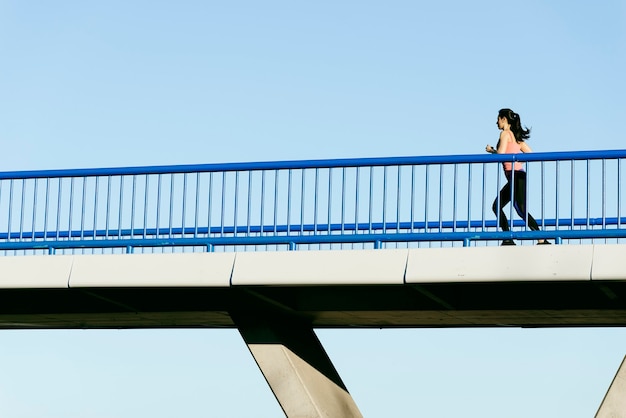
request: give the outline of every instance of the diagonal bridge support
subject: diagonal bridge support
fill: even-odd
[[[624,416],[626,412],[626,356],[620,366],[602,402],[594,418],[616,418]]]
[[[330,417],[361,418],[362,415],[353,399],[311,327],[307,324],[283,320],[279,318],[260,318],[244,315],[231,314],[238,329],[285,414],[289,418],[326,418]]]

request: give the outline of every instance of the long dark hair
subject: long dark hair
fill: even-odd
[[[510,109],[504,108],[499,111],[498,116],[501,118],[506,118],[509,124],[510,124],[510,128],[514,135],[517,142],[522,142],[530,138],[530,128],[522,128],[521,122],[519,114],[516,113]]]

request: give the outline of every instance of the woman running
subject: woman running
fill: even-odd
[[[500,191],[499,195],[494,201],[492,207],[494,214],[499,215],[499,226],[504,231],[510,231],[508,220],[503,209],[511,200],[511,187],[513,187],[514,208],[519,216],[526,221],[529,228],[534,231],[540,230],[536,220],[527,212],[526,197],[526,173],[523,169],[522,162],[503,162],[503,168],[507,183]],[[498,114],[497,125],[501,131],[497,148],[487,145],[485,150],[490,153],[507,154],[528,153],[533,151],[525,142],[530,136],[530,129],[522,128],[519,114],[509,109],[501,109]],[[501,245],[516,245],[512,239],[505,239]],[[539,245],[551,244],[546,240],[538,240]]]

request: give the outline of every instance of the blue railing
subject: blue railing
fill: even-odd
[[[76,251],[99,252],[154,251],[158,248],[165,251],[236,251],[275,249],[377,248],[393,246],[452,245],[495,245],[501,240],[511,238],[525,242],[545,238],[560,242],[618,242],[626,237],[622,162],[626,157],[626,150],[501,155],[469,155],[294,161],[120,168],[0,172],[0,251],[10,255]],[[541,226],[541,231],[532,231],[507,207],[507,218],[514,219],[512,231],[504,232],[497,228],[498,220],[490,207],[505,182],[501,166],[506,161],[525,162],[529,211]]]

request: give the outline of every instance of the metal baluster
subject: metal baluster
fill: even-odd
[[[472,183],[472,165],[470,162],[468,165],[468,177],[467,194],[468,198],[467,213],[467,225],[464,232],[471,232],[471,201],[472,191],[471,187]],[[471,242],[467,237],[463,242],[464,247],[470,246]]]
[[[185,227],[186,217],[187,190],[188,178],[188,173],[183,173],[183,189],[182,203],[181,226],[181,238],[184,238],[186,233]],[[183,247],[183,253],[185,248]],[[170,198],[173,200],[173,197]]]
[[[86,211],[86,197],[87,179],[85,176],[82,180],[81,214],[80,231],[80,236],[81,240],[84,239],[84,231],[85,227],[84,226]],[[96,199],[95,205],[97,205],[97,196]],[[96,177],[97,181],[98,177]],[[84,249],[82,252],[84,253]]]
[[[497,183],[496,192],[496,199],[495,199],[497,207],[496,208],[496,225],[495,229],[497,232],[500,226],[501,212],[500,208],[501,200],[500,191],[502,187],[501,185],[502,181],[502,175],[500,172],[500,168],[498,163],[496,166],[496,185]]]
[[[46,181],[45,203],[44,214],[43,237],[44,240],[48,239],[47,234],[48,223],[49,207],[49,194],[50,178],[48,177],[47,176]]]
[[[482,185],[481,208],[481,232],[484,232],[486,228],[486,204],[485,199],[487,198],[486,189],[486,176],[487,164],[483,162],[482,167]]]
[[[530,180],[530,174],[531,170],[530,168],[530,164],[526,163],[526,174],[525,191],[526,205],[526,210],[524,214],[524,231],[528,231],[529,230],[528,225],[528,215],[530,212],[529,186]]]
[[[97,213],[98,211],[99,187],[99,181],[100,177],[98,175],[95,179],[95,191],[94,202],[93,225],[93,239],[97,238],[96,237]],[[83,200],[82,204],[81,227],[81,239],[84,239],[84,215],[86,211],[86,187],[87,179],[85,176],[83,179],[83,194],[82,192]]]
[[[12,221],[13,197],[14,183],[14,179],[11,179],[9,185],[10,183],[9,188],[8,217],[7,236],[8,240],[11,240],[11,236],[12,226],[11,228]]]
[[[603,158],[601,161],[602,161],[602,229],[606,229],[606,159]],[[606,243],[606,238],[605,241]]]
[[[341,197],[341,201],[342,199],[341,206],[341,234],[344,235],[345,231],[345,220],[346,198],[346,167],[342,167],[342,174]]]
[[[144,209],[143,230],[143,238],[145,239],[147,235],[147,218],[149,206],[148,194],[149,192],[149,184],[150,176],[146,174],[144,197]],[[158,204],[157,206],[157,220],[158,218]]]
[[[359,217],[360,195],[360,171],[361,167],[357,165],[356,169],[355,184],[355,218],[354,216],[355,228],[354,233],[357,234],[359,233]],[[353,250],[355,245],[352,245]]]
[[[443,211],[444,181],[444,165],[439,165],[440,170],[439,183],[439,196],[438,203],[439,201],[438,214],[438,232],[442,232]]]
[[[287,202],[287,225],[286,234],[290,236],[291,228],[291,217],[292,195],[292,169],[288,169],[288,179]]]
[[[590,186],[591,169],[590,160],[587,160],[586,163],[587,170],[586,181],[586,229],[590,230],[590,203],[591,199],[590,192],[591,187]]]
[[[21,204],[20,211],[19,232],[19,240],[22,241],[23,239],[23,225],[24,219],[25,205],[26,179],[22,179],[21,184]]]
[[[222,238],[225,234],[225,210],[226,188],[226,179],[227,173],[222,171],[221,199],[221,203],[220,222],[220,235]]]
[[[368,226],[369,230],[368,233],[372,234],[373,232],[372,228],[373,206],[373,182],[374,172],[373,174],[374,167],[370,165],[369,186],[369,207],[368,214],[369,212]]]
[[[110,176],[107,176],[107,192],[105,206],[105,237],[108,238],[109,234],[109,205],[110,199]],[[97,221],[96,223],[98,208],[98,194],[99,196],[98,183],[100,178],[99,175],[96,179],[96,185],[94,211],[93,239],[95,239],[97,234]],[[83,184],[84,187],[87,180],[85,177]]]
[[[62,193],[63,183],[62,178],[58,178],[59,187],[58,185],[57,203],[57,207],[55,235],[55,239],[58,240],[61,227],[61,219],[60,221],[61,213]]]
[[[510,193],[509,212],[510,210],[509,217],[509,226],[511,233],[514,229],[514,203],[515,175],[514,164],[515,166],[515,160],[513,160],[512,165],[510,183]]]
[[[135,211],[136,203],[135,205],[136,197],[136,175],[132,175],[132,188],[131,209],[130,230],[130,238],[134,238],[135,230],[134,231],[135,223]]]
[[[304,225],[305,219],[304,215],[305,205],[305,198],[306,180],[305,182],[306,174],[306,170],[302,169],[301,172],[302,172],[301,183],[301,196],[300,203],[301,201],[300,214],[300,234],[301,236],[304,232]]]
[[[111,195],[111,177],[110,174],[107,178],[107,189],[106,202],[105,225],[105,236],[108,240],[110,233],[110,217]],[[94,221],[94,240],[96,237],[96,232],[97,226]],[[95,207],[95,211],[97,212],[99,208]],[[120,212],[121,214],[121,207]]]
[[[72,226],[74,199],[74,193],[75,179],[73,176],[70,181],[70,206],[68,224],[68,239],[72,239]]]
[[[397,207],[396,214],[396,233],[400,233],[401,205],[401,195],[402,197],[401,189],[401,185],[402,173],[401,166],[398,166],[397,169],[398,176],[396,196],[396,203]]]
[[[279,170],[275,170],[274,173],[274,196],[273,219],[273,234],[275,235],[277,234],[278,212],[278,203],[279,181],[279,174],[280,174]]]
[[[248,192],[247,207],[246,236],[250,236],[251,230],[251,208],[252,190],[253,172],[250,170],[248,173]]]
[[[575,161],[571,159],[570,164],[571,169],[570,184],[570,200],[571,198],[570,207],[570,230],[574,229],[574,218],[575,196]]]
[[[194,232],[193,237],[196,238],[198,237],[199,219],[199,212],[200,192],[201,174],[199,171],[196,175],[196,179],[195,200],[194,223]]]
[[[453,205],[452,228],[452,232],[456,232],[456,222],[457,218],[456,215],[457,211],[458,183],[458,164],[455,163],[453,166]]]
[[[472,192],[471,194],[472,176],[472,163],[468,164],[468,186],[467,193],[468,197],[467,214],[467,226],[466,230],[468,233],[471,229],[470,230],[471,222],[471,200]]]
[[[415,212],[415,199],[416,195],[415,190],[416,185],[415,182],[415,176],[416,166],[411,164],[411,181],[410,212],[410,232],[414,234]]]
[[[429,195],[430,191],[429,182],[429,178],[430,164],[425,166],[425,197],[424,201],[425,203],[424,228],[424,232],[427,233],[429,232],[429,217],[428,219],[429,211]],[[429,241],[428,245],[431,246],[431,242]]]
[[[168,216],[168,236],[170,239],[173,235],[173,223],[174,207],[175,185],[175,181],[176,175],[172,173],[169,174],[170,182],[170,187],[169,200],[170,200]],[[184,200],[184,195],[183,198]]]
[[[327,220],[327,232],[330,236],[331,232],[331,219],[332,197],[332,178],[333,168],[328,168],[328,198],[327,205],[328,203]],[[332,244],[330,246],[332,249]]]
[[[160,234],[160,217],[161,197],[162,175],[158,173],[157,180],[157,193],[156,214],[156,234],[155,238],[158,238]]]
[[[558,231],[560,226],[559,215],[559,202],[560,198],[559,193],[559,184],[560,170],[560,166],[559,161],[556,161],[556,172],[555,179],[556,185],[555,189],[556,205],[555,210],[556,214],[555,215],[555,222],[556,228]]]
[[[38,184],[38,180],[40,180],[36,178],[32,181],[34,181],[34,188],[32,214],[31,235],[31,240],[35,242],[36,234],[36,222],[37,206]]]
[[[209,172],[209,181],[208,200],[207,229],[208,227],[207,234],[207,238],[211,237],[212,206],[213,184],[213,172]],[[212,248],[211,246],[209,249]]]
[[[622,201],[621,194],[621,171],[622,159],[617,159],[617,229],[621,229],[622,220],[621,215],[621,199]],[[619,244],[619,239],[618,242]]]
[[[235,187],[234,194],[235,192],[234,199],[234,209],[233,228],[234,228],[233,232],[233,236],[237,236],[237,231],[238,225],[237,221],[238,215],[238,209],[239,187],[239,171],[235,171]]]
[[[124,210],[123,211],[124,201],[124,176],[119,176],[120,182],[119,206],[118,223],[118,239],[121,237],[122,233],[123,216]]]
[[[261,182],[260,211],[260,236],[263,236],[264,232],[264,211],[265,207],[264,203],[265,191],[265,176],[266,172],[264,169],[261,173]]]
[[[383,191],[382,214],[382,233],[385,234],[387,225],[386,222],[386,216],[387,200],[388,202],[387,196],[388,170],[388,166],[384,166],[383,169]]]
[[[314,211],[313,234],[315,235],[317,234],[318,216],[317,218],[318,210],[318,203],[319,181],[319,168],[316,168],[315,171],[314,197]]]
[[[545,210],[545,198],[546,194],[545,193],[545,162],[543,161],[542,160],[540,164],[541,168],[541,224],[542,230],[545,229],[545,219],[546,215]]]

